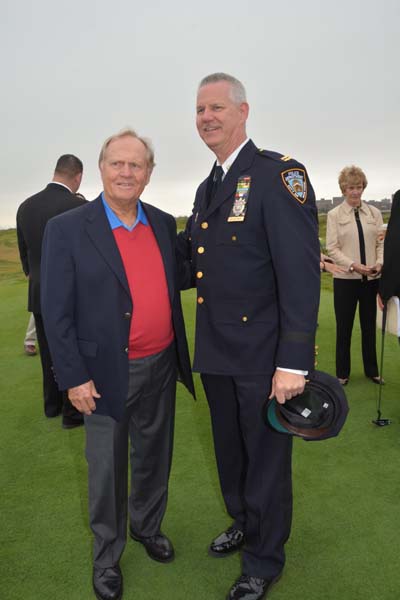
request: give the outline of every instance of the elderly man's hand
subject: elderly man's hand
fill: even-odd
[[[86,415],[90,415],[94,411],[96,410],[96,404],[94,398],[100,398],[101,396],[97,391],[93,381],[92,380],[75,387],[68,389],[68,397],[71,403],[77,410]]]
[[[275,397],[279,403],[284,404],[286,400],[288,400],[297,395],[303,392],[306,380],[304,376],[297,374],[281,370],[276,370],[272,380],[272,389],[269,398]]]

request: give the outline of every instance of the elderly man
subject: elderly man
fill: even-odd
[[[47,417],[52,418],[62,413],[62,427],[69,429],[83,424],[82,416],[69,402],[66,394],[60,391],[54,378],[53,367],[43,323],[40,296],[40,270],[42,241],[45,228],[49,219],[53,217],[82,205],[86,201],[76,197],[82,179],[83,167],[81,160],[75,156],[70,154],[61,155],[57,161],[52,181],[48,184],[46,188],[24,201],[20,206],[17,213],[17,229],[18,243],[21,261],[24,272],[29,277],[28,310],[33,312],[35,323],[42,367],[43,379],[44,412]]]
[[[227,510],[233,521],[232,525],[212,542],[209,551],[213,556],[225,556],[243,547],[243,573],[230,590],[228,598],[252,600],[264,598],[284,567],[284,545],[290,534],[292,502],[291,469],[291,438],[266,428],[261,419],[262,406],[269,396],[283,403],[302,391],[305,384],[305,374],[314,366],[314,340],[319,299],[320,272],[315,198],[305,168],[290,157],[257,148],[245,132],[249,110],[243,85],[231,75],[216,73],[201,80],[197,97],[197,127],[200,137],[218,158],[209,176],[198,188],[192,215],[180,240],[180,251],[188,258],[190,252],[197,289],[197,310],[194,369],[200,372],[211,413],[215,449],[221,487]]]
[[[93,588],[99,600],[114,600],[122,597],[122,577],[119,562],[126,540],[128,511],[131,538],[143,544],[150,558],[166,563],[174,558],[173,545],[161,531],[161,524],[166,508],[172,450],[177,372],[192,394],[193,388],[179,292],[178,271],[175,258],[176,226],[173,216],[141,201],[140,197],[151,176],[154,164],[154,154],[148,141],[131,130],[125,130],[105,140],[100,155],[99,164],[104,190],[99,197],[79,210],[52,220],[46,230],[43,249],[43,313],[59,387],[66,389],[74,406],[85,415],[86,448],[89,476],[89,511],[94,540]],[[128,442],[130,438],[131,493],[127,500]]]

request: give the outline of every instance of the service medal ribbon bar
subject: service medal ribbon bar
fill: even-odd
[[[235,194],[234,202],[227,221],[230,222],[240,222],[244,221],[246,215],[248,198],[250,189],[251,177],[249,176],[243,176],[238,179],[237,188]]]

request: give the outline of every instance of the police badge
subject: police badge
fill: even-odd
[[[292,169],[281,172],[282,180],[285,186],[291,194],[296,200],[302,204],[306,203],[307,195],[307,184],[305,170],[303,169]]]
[[[244,221],[246,213],[247,207],[248,197],[250,188],[251,176],[243,176],[238,179],[237,188],[235,193],[235,197],[234,202],[227,221],[230,222],[239,222]]]

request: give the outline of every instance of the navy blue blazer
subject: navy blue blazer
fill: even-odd
[[[179,239],[179,250],[187,259],[190,253],[194,280],[197,288],[197,307],[194,370],[204,373],[228,375],[272,374],[276,366],[311,371],[314,367],[314,342],[319,301],[320,281],[318,227],[314,193],[303,165],[278,153],[258,150],[251,139],[243,148],[229,170],[210,205],[206,202],[214,171],[201,183],[197,191],[192,215]]]
[[[122,416],[128,394],[128,344],[131,315],[134,309],[122,260],[106,215],[100,195],[96,200],[77,209],[51,219],[47,225],[43,242],[41,271],[42,289],[41,302],[44,322],[58,385],[61,390],[77,386],[92,379],[101,398],[96,401],[96,414],[110,415],[118,421]],[[143,207],[158,243],[164,264],[171,306],[177,353],[179,377],[194,396],[194,390],[179,291],[178,271],[175,254],[176,238],[176,223],[172,216],[144,202]]]

